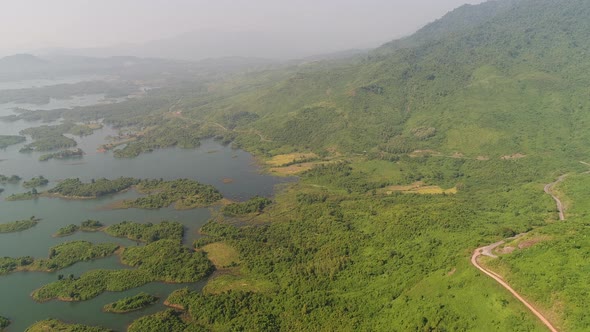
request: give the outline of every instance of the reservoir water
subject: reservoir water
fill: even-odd
[[[38,161],[40,153],[21,154],[19,150],[25,143],[12,146],[0,151],[0,174],[9,175],[16,174],[26,180],[39,175],[45,176],[51,182],[44,190],[53,186],[61,179],[77,177],[84,181],[103,177],[114,178],[125,176],[140,178],[190,178],[217,187],[228,199],[243,200],[256,195],[271,196],[275,185],[289,180],[261,174],[252,156],[244,151],[235,150],[211,140],[203,141],[199,148],[188,150],[176,148],[164,149],[141,155],[133,159],[115,159],[111,152],[101,153],[96,150],[108,135],[116,135],[116,130],[106,127],[85,138],[74,137],[86,154],[82,159]],[[211,209],[197,209],[180,211],[169,208],[154,210],[131,209],[115,210],[106,208],[110,203],[138,195],[131,191],[94,200],[68,200],[43,197],[35,200],[10,202],[4,200],[9,194],[27,191],[20,184],[0,185],[6,191],[0,195],[0,223],[30,218],[32,215],[42,219],[38,225],[20,233],[0,234],[0,256],[18,257],[22,256],[47,257],[49,248],[60,243],[75,240],[85,240],[97,243],[118,243],[124,246],[135,245],[132,241],[110,237],[103,233],[77,233],[69,237],[57,238],[51,237],[59,228],[89,219],[99,220],[106,226],[126,220],[145,223],[165,220],[180,221],[185,227],[185,244],[189,245],[198,237],[197,230],[210,218]],[[53,273],[23,272],[0,276],[0,315],[9,318],[12,322],[7,331],[22,331],[36,321],[48,318],[57,318],[63,321],[103,326],[119,331],[124,331],[127,325],[140,316],[163,310],[163,301],[174,290],[185,286],[199,290],[205,285],[205,280],[189,285],[154,283],[123,292],[107,292],[89,301],[70,303],[55,301],[37,303],[29,296],[32,291],[57,279],[58,274],[78,276],[86,271],[94,269],[115,269],[128,268],[119,263],[118,255],[94,261],[78,263],[70,267]],[[141,290],[160,297],[159,303],[141,311],[125,314],[102,313],[101,309],[105,304],[127,296],[136,295]],[[20,121],[16,123],[0,123],[0,135],[7,134],[40,124]]]

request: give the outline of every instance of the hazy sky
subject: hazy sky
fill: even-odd
[[[74,48],[102,47],[115,44],[136,43],[165,38],[189,31],[212,31],[221,32],[246,31],[252,34],[260,33],[289,38],[305,47],[323,52],[343,49],[374,46],[409,33],[465,3],[480,3],[484,0],[0,0],[0,54],[28,51],[43,48],[61,47]]]

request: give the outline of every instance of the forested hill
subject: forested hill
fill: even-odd
[[[278,74],[266,73],[249,75],[210,88],[211,94],[182,102],[195,118],[206,117],[221,124],[256,129],[269,141],[255,147],[267,152],[286,145],[293,149],[321,151],[330,148],[345,152],[375,152],[395,153],[429,149],[447,153],[457,152],[469,156],[483,155],[493,157],[519,153],[526,154],[571,152],[582,147],[587,140],[584,132],[575,129],[587,119],[587,88],[590,75],[590,63],[586,60],[590,43],[590,2],[578,0],[553,1],[549,0],[522,0],[518,1],[501,1],[462,7],[426,27],[402,42],[413,47],[392,47],[395,43],[383,46],[366,57],[346,61],[309,63]]]

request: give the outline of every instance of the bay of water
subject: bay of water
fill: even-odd
[[[145,154],[133,159],[115,159],[111,152],[100,153],[96,150],[108,135],[116,135],[116,130],[106,127],[85,138],[74,137],[86,154],[82,159],[38,161],[40,153],[23,154],[17,151],[26,143],[12,146],[0,151],[0,174],[9,175],[16,174],[26,180],[41,174],[50,180],[50,184],[41,191],[54,186],[59,180],[76,177],[84,181],[104,177],[113,179],[122,176],[141,178],[161,178],[169,180],[179,178],[190,178],[217,187],[227,199],[244,200],[256,195],[271,196],[276,185],[289,180],[261,174],[252,156],[244,151],[235,150],[211,140],[204,141],[199,148],[188,150],[176,148],[168,148]],[[100,220],[105,226],[127,220],[145,223],[166,220],[181,222],[186,228],[185,244],[190,245],[198,236],[197,231],[210,217],[210,209],[177,210],[166,208],[155,210],[130,209],[112,210],[105,207],[116,201],[137,196],[137,192],[131,191],[94,200],[68,200],[43,197],[35,200],[11,202],[4,201],[2,197],[26,191],[20,184],[3,186],[5,191],[0,197],[0,223],[29,218],[33,215],[43,220],[34,228],[18,233],[0,234],[0,256],[18,257],[22,256],[47,257],[49,248],[63,242],[83,239],[95,243],[118,243],[124,246],[135,245],[133,241],[109,237],[103,233],[77,233],[73,236],[58,238],[51,237],[59,228],[89,219]],[[57,279],[58,274],[78,276],[86,271],[94,269],[114,269],[127,268],[119,263],[118,256],[88,262],[83,262],[53,273],[31,272],[20,272],[0,277],[0,315],[10,318],[12,322],[7,331],[22,331],[36,321],[52,317],[71,322],[102,326],[123,332],[127,325],[140,316],[163,310],[163,301],[173,290],[187,286],[199,291],[206,281],[185,285],[173,285],[161,283],[152,283],[129,291],[113,293],[107,292],[92,300],[75,303],[53,301],[46,303],[37,303],[29,296],[32,291]],[[144,310],[127,314],[102,313],[101,308],[106,304],[127,296],[135,295],[142,291],[161,297],[159,303]],[[16,123],[0,123],[0,134],[10,134],[14,131],[37,125],[20,121]],[[233,179],[232,183],[223,183],[226,178]]]

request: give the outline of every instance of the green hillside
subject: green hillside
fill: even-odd
[[[494,3],[462,8],[425,28],[409,39],[415,47],[397,48],[386,45],[366,57],[344,62],[322,62],[303,65],[286,74],[286,79],[276,79],[276,75],[259,74],[254,77],[241,77],[241,85],[233,81],[212,89],[215,93],[191,100],[183,100],[182,107],[188,116],[217,122],[227,127],[254,128],[272,143],[242,139],[245,146],[272,153],[275,149],[312,150],[319,152],[333,146],[342,152],[384,151],[403,152],[421,149],[434,149],[443,153],[459,152],[472,157],[483,155],[497,157],[516,153],[529,154],[579,154],[584,149],[585,133],[575,129],[586,121],[587,108],[586,89],[590,67],[585,55],[590,45],[588,14],[590,5],[583,1],[523,1],[514,4],[498,2],[492,12],[488,8]],[[465,22],[464,16],[476,16],[462,30],[453,20]],[[415,134],[423,128],[434,128],[434,134],[424,137]],[[245,89],[241,86],[256,86],[256,89]]]

